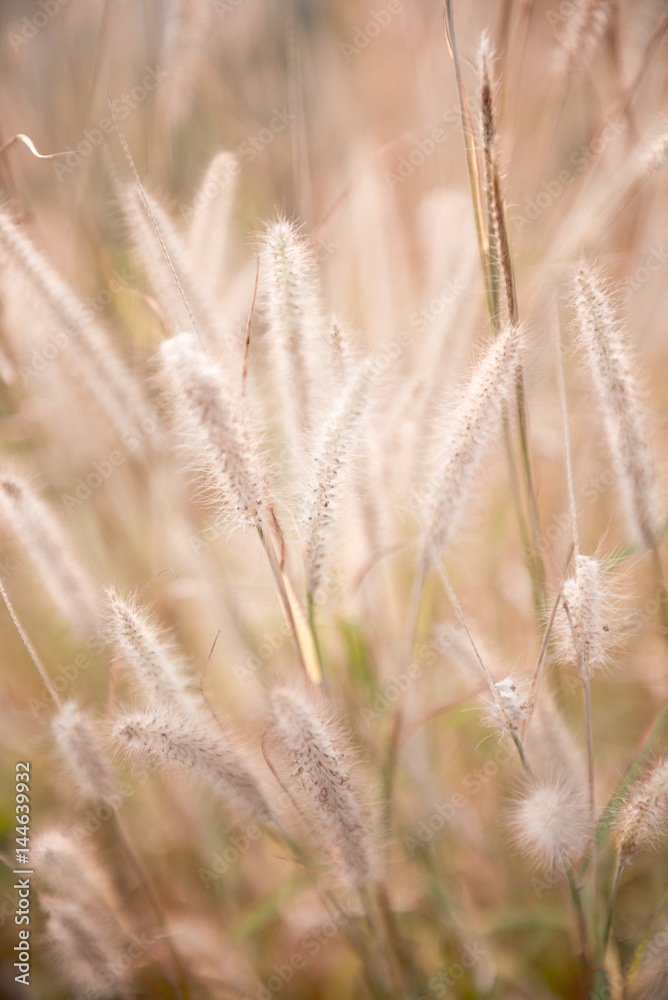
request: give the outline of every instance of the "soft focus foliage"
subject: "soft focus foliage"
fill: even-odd
[[[667,12],[660,0],[448,0],[445,6],[425,0],[154,0],[11,1],[0,6],[0,643],[1,996],[28,995],[16,981],[16,762],[29,762],[30,991],[41,1000],[91,997],[428,1000],[444,996],[479,1000],[665,998],[668,979],[668,597],[664,583],[667,455]]]

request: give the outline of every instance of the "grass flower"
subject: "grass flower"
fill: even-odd
[[[345,739],[329,718],[323,706],[317,703],[314,696],[294,688],[283,687],[274,689],[271,698],[275,734],[286,753],[291,782],[317,817],[318,824],[340,869],[347,881],[353,884],[363,884],[374,877],[374,862],[369,822],[362,809],[360,791],[356,786],[347,759]]]
[[[633,369],[631,355],[622,335],[619,323],[602,273],[587,264],[581,264],[575,279],[575,303],[578,341],[582,349],[587,369],[604,416],[610,454],[616,470],[625,503],[627,517],[633,536],[649,548],[657,547],[661,531],[655,474],[649,444],[644,410]]]

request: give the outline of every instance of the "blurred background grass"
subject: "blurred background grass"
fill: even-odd
[[[434,255],[470,256],[474,232],[452,66],[443,35],[441,5],[423,0],[367,3],[260,0],[179,3],[79,0],[52,6],[4,0],[0,8],[0,141],[22,131],[45,153],[74,149],[109,116],[108,95],[136,103],[121,123],[141,177],[182,219],[210,157],[221,148],[238,152],[242,165],[235,202],[229,269],[240,316],[251,301],[255,232],[278,211],[298,218],[317,245],[327,305],[360,330],[359,343],[371,351],[409,331],[411,353],[421,350],[414,312],[434,301]],[[558,888],[535,892],[529,867],[509,847],[502,816],[515,786],[514,772],[494,771],[495,740],[484,741],[479,711],[460,712],[469,684],[452,668],[453,650],[433,640],[432,623],[452,619],[445,601],[435,593],[431,616],[425,611],[419,679],[404,698],[415,724],[434,706],[455,702],[401,745],[390,872],[403,927],[429,969],[444,970],[459,960],[463,941],[479,935],[490,954],[456,988],[462,997],[573,996],[577,979],[568,910]],[[556,72],[566,3],[476,0],[455,9],[468,92],[476,94],[470,61],[482,30],[488,28],[498,49],[506,191],[522,315],[536,343],[528,379],[535,472],[544,530],[566,509],[563,444],[553,363],[547,344],[550,293],[567,276],[570,259],[550,256],[554,233],[574,220],[616,174],[667,99],[666,41],[660,38],[615,137],[597,157],[591,142],[628,94],[665,4],[620,2],[614,28],[564,81]],[[223,631],[209,668],[210,685],[240,723],[253,724],[262,677],[291,667],[286,641],[248,683],[236,670],[282,622],[253,540],[207,536],[207,514],[157,454],[147,464],[128,451],[116,472],[69,512],[63,501],[117,445],[76,398],[50,398],[49,372],[22,379],[15,339],[3,335],[0,377],[0,444],[4,462],[29,469],[60,515],[100,586],[141,587],[160,569],[171,568],[149,591],[162,620],[172,626],[200,672],[217,631]],[[196,872],[228,844],[226,829],[187,788],[167,797],[152,777],[123,807],[172,913],[182,912],[181,939],[217,957],[224,974],[284,962],[318,920],[314,893],[257,842],[243,862],[205,890]],[[162,333],[143,277],[129,251],[114,186],[130,176],[115,134],[78,159],[37,160],[17,144],[0,157],[3,194],[60,272],[107,325],[119,350],[143,379]],[[530,667],[541,644],[500,456],[489,465],[472,528],[459,543],[453,573],[463,606],[499,665]],[[665,317],[668,310],[665,178],[657,177],[585,246],[623,283],[632,280],[624,306],[651,400],[659,465],[668,468]],[[329,605],[323,625],[329,662],[356,738],[374,763],[385,759],[395,699],[390,698],[372,727],[359,712],[385,692],[393,674],[396,625],[379,582],[371,595],[346,584]],[[664,651],[642,603],[653,596],[650,575],[634,562],[630,573],[642,627],[629,640],[614,671],[594,683],[594,712],[601,787],[612,786],[668,690]],[[48,770],[44,730],[49,701],[8,619],[3,616],[0,710],[0,830],[12,847],[14,764],[34,759],[33,826],[71,811]],[[94,706],[105,704],[110,652],[77,639],[65,628],[8,537],[3,537],[3,579],[52,676],[67,678],[66,691]],[[604,534],[608,550],[624,540],[604,477],[608,462],[574,363],[569,366],[575,475],[596,497],[584,506],[581,533],[591,551]],[[662,852],[639,857],[628,882],[618,935],[632,953],[649,913],[661,920],[668,866]],[[355,964],[338,936],[320,947],[285,992],[294,997],[352,996]],[[0,987],[7,998],[26,994],[13,983],[12,877],[1,873]],[[403,841],[458,791],[466,800],[451,822],[410,855]],[[482,283],[472,283],[460,367],[486,335]],[[439,231],[426,198],[440,188],[458,193],[462,207]],[[392,559],[390,590],[402,618],[411,558],[401,553]],[[32,996],[64,998],[37,951]],[[547,536],[551,575],[556,580],[570,541],[567,531]],[[578,726],[579,692],[567,679],[560,682],[566,714]],[[441,126],[446,136],[420,164],[415,150]],[[131,96],[149,70],[166,74],[155,90]],[[471,774],[487,762],[493,775],[474,792]],[[349,550],[344,579],[362,570]],[[515,986],[518,963],[526,972],[527,991]],[[200,833],[198,852],[189,848],[192,827]],[[387,26],[368,30],[380,11]],[[270,130],[278,112],[288,125]]]

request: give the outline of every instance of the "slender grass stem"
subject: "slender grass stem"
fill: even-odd
[[[589,944],[589,937],[584,909],[580,893],[572,866],[566,867],[566,876],[575,916],[576,926],[579,944],[585,970],[585,976],[587,983],[591,982],[591,964]]]
[[[621,855],[619,855],[607,910],[606,920],[601,942],[600,961],[604,962],[612,926],[613,913],[619,891],[624,864]]]
[[[256,526],[277,585],[278,592],[294,645],[302,667],[307,676],[309,675],[299,637],[290,602],[285,585],[282,572],[272,542],[259,519]]]
[[[13,623],[22,641],[48,692],[58,709],[62,712],[63,708],[62,702],[57,692],[52,684],[40,659],[27,636],[15,612],[2,582],[0,580],[0,593]]]
[[[311,633],[321,674],[324,674],[324,664],[321,644],[320,642],[316,618],[316,606],[311,592],[307,593],[307,606],[308,620]]]

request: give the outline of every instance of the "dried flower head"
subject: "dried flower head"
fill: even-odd
[[[220,799],[242,808],[264,823],[272,822],[273,815],[258,782],[244,756],[225,742],[219,731],[212,728],[204,716],[183,715],[171,707],[160,706],[150,710],[129,712],[118,717],[113,727],[113,740],[122,752],[134,762],[147,764],[153,761],[164,767],[176,764],[201,781]]]
[[[119,901],[108,874],[90,851],[66,832],[55,828],[38,833],[31,842],[31,856],[41,908],[47,913],[46,931],[56,960],[61,967],[63,976],[76,991],[99,990],[94,995],[108,997],[125,994],[125,986],[130,980],[128,965],[122,960],[129,944],[119,913]]]
[[[136,684],[152,699],[164,700],[185,712],[195,704],[184,660],[174,644],[157,624],[154,616],[146,609],[138,605],[134,599],[122,597],[111,588],[107,591],[108,623],[107,632]]]
[[[551,777],[546,776],[531,783],[526,793],[515,805],[512,820],[512,827],[515,839],[523,852],[535,862],[549,871],[557,871],[578,861],[582,856],[589,842],[591,831],[589,799],[585,788],[572,780],[569,776],[557,774]]]
[[[503,403],[509,398],[514,387],[521,348],[521,334],[517,327],[510,325],[495,340],[473,374],[460,403],[453,413],[442,417],[439,425],[447,427],[434,469],[429,478],[430,487],[426,515],[427,538],[438,551],[448,547],[454,537],[471,492],[475,475],[484,456],[487,445],[500,432]]]
[[[303,518],[303,530],[305,541],[305,558],[309,593],[314,594],[323,578],[333,528],[337,517],[344,479],[361,444],[369,402],[369,386],[373,371],[370,363],[364,363],[349,378],[336,408],[327,422],[320,439],[314,450],[312,483],[307,493]]]
[[[149,408],[136,383],[112,350],[105,333],[90,317],[89,312],[46,260],[39,254],[30,241],[4,210],[0,212],[0,247],[6,254],[12,265],[18,269],[43,303],[62,326],[71,340],[74,350],[68,351],[68,356],[81,372],[93,398],[103,409],[113,427],[124,436],[149,418]]]
[[[575,573],[565,581],[563,589],[563,602],[554,624],[555,635],[564,656],[588,673],[594,669],[605,665],[609,660],[612,647],[616,640],[615,615],[615,597],[610,581],[606,578],[605,569],[598,558],[577,554],[575,558]]]
[[[499,732],[511,735],[520,733],[529,711],[523,684],[519,681],[509,676],[495,683],[496,698],[488,697],[484,699],[487,708],[486,719],[488,725]]]
[[[603,273],[586,264],[581,264],[575,279],[575,304],[579,343],[584,353],[588,371],[594,385],[604,417],[610,452],[624,497],[627,517],[633,536],[649,548],[654,548],[658,544],[661,528],[654,469],[648,439],[645,414],[633,369],[632,358],[622,335],[619,322],[606,288]]]
[[[292,419],[292,430],[299,436],[304,432],[313,431],[316,421],[316,399],[313,389],[318,382],[324,337],[324,328],[314,256],[300,237],[296,226],[282,217],[267,227],[261,243],[261,273],[264,277],[263,286],[264,307],[270,334],[280,368],[281,385],[287,410]]]
[[[0,474],[0,511],[27,555],[37,570],[43,583],[57,607],[73,627],[83,635],[87,635],[94,630],[97,618],[97,597],[95,587],[74,555],[61,527],[49,508],[36,493],[25,478],[6,471]]]
[[[345,740],[313,693],[281,686],[271,693],[275,735],[287,753],[292,781],[301,794],[302,799],[315,813],[319,826],[342,873],[348,882],[355,885],[369,881],[375,875],[369,823],[362,809],[359,791],[355,784],[346,753]]]
[[[239,395],[229,388],[221,372],[201,350],[193,335],[182,333],[166,341],[161,348],[161,356],[170,392],[180,424],[192,437],[204,463],[206,484],[225,503],[229,515],[242,524],[256,526],[267,507],[268,490],[265,483],[263,463],[245,410]]]
[[[112,768],[100,743],[92,720],[78,705],[75,701],[69,701],[63,704],[62,711],[53,717],[51,726],[56,754],[67,774],[71,777],[78,797],[83,804],[104,804],[113,801],[116,795],[116,785]]]
[[[641,847],[657,842],[663,835],[668,817],[668,758],[657,762],[646,774],[633,785],[617,814],[615,826],[615,835],[622,859],[628,862]]]

